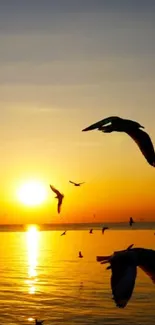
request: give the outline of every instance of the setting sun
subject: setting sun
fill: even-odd
[[[47,195],[45,187],[39,182],[35,181],[30,181],[26,183],[22,184],[18,191],[18,197],[20,201],[21,202],[26,205],[29,206],[33,206],[42,204],[45,200]]]

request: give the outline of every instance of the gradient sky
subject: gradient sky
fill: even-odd
[[[155,143],[155,16],[155,0],[63,0],[52,1],[30,0],[24,1],[18,0],[2,0],[0,6],[0,146],[1,150],[0,171],[1,186],[0,191],[0,207],[1,223],[46,222],[71,222],[92,221],[94,212],[98,221],[126,221],[131,214],[135,219],[155,220],[155,171],[145,160],[135,144],[127,135],[114,133],[105,135],[97,131],[82,133],[82,129],[90,124],[110,115],[116,115],[138,121],[144,125]],[[20,184],[30,179],[40,180],[47,187],[48,195],[47,200],[43,206],[35,208],[25,208],[17,199],[16,192]],[[55,199],[49,188],[49,183],[55,185],[65,196],[61,216],[57,215]],[[68,183],[69,179],[76,181],[86,181],[82,188],[76,188]]]

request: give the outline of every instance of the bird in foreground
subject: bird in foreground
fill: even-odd
[[[132,224],[135,223],[132,217],[130,217],[129,222],[130,227],[132,227]]]
[[[137,266],[141,268],[151,279],[155,285],[155,250],[142,248],[133,248],[133,243],[126,250],[118,251],[114,252],[114,254],[110,256],[96,256],[97,261],[101,262],[101,264],[109,263],[111,265],[106,268],[111,269],[112,273],[111,278],[111,286],[113,297],[117,307],[124,308],[127,304],[132,295],[135,283],[137,272]]]
[[[38,325],[42,325],[44,321],[45,320],[39,320],[35,319],[35,324]]]
[[[58,213],[60,213],[62,203],[64,196],[64,195],[59,192],[54,186],[50,185],[51,190],[58,196],[54,197],[58,199],[58,205],[57,210],[58,208]]]
[[[80,250],[79,252],[79,258],[83,258],[83,256]]]
[[[66,235],[66,231],[64,231],[61,235],[61,236]]]
[[[103,227],[102,230],[102,234],[104,234],[105,230],[106,230],[110,229],[107,227]]]
[[[77,187],[78,187],[85,183],[86,182],[76,183],[72,181],[69,181],[70,183]]]
[[[124,119],[116,116],[112,116],[107,118],[106,118],[82,130],[83,131],[87,131],[97,129],[105,133],[110,133],[114,131],[119,132],[124,132],[128,134],[137,144],[142,153],[147,161],[151,166],[155,167],[155,154],[154,147],[150,138],[148,134],[140,128],[144,128],[143,126],[136,122],[128,119]]]
[[[92,234],[93,234],[93,229],[90,229],[89,233]]]

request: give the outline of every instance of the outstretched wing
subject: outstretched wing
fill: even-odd
[[[58,195],[60,195],[60,193],[54,186],[50,185],[51,190]]]
[[[97,129],[103,125],[110,123],[115,120],[120,119],[120,118],[116,116],[112,116],[101,120],[97,122],[82,130],[83,131],[88,131],[92,130]]]
[[[155,251],[150,249],[143,249],[143,252],[142,250],[140,261],[138,265],[151,279],[155,285]]]
[[[124,308],[127,304],[132,294],[134,288],[136,277],[137,271],[136,266],[131,265],[127,267],[121,264],[119,268],[112,267],[111,286],[112,290],[113,298],[115,302],[117,307],[122,308]]]
[[[127,133],[137,144],[142,153],[150,165],[151,165],[155,167],[155,154],[154,147],[150,138],[148,134],[142,130],[137,128],[127,131]]]
[[[75,185],[77,183],[73,183],[75,182],[69,180],[69,182]]]

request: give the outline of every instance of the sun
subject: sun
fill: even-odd
[[[20,187],[17,194],[19,201],[28,206],[36,206],[42,204],[45,200],[47,196],[46,190],[43,184],[37,181],[28,181],[20,186]]]

